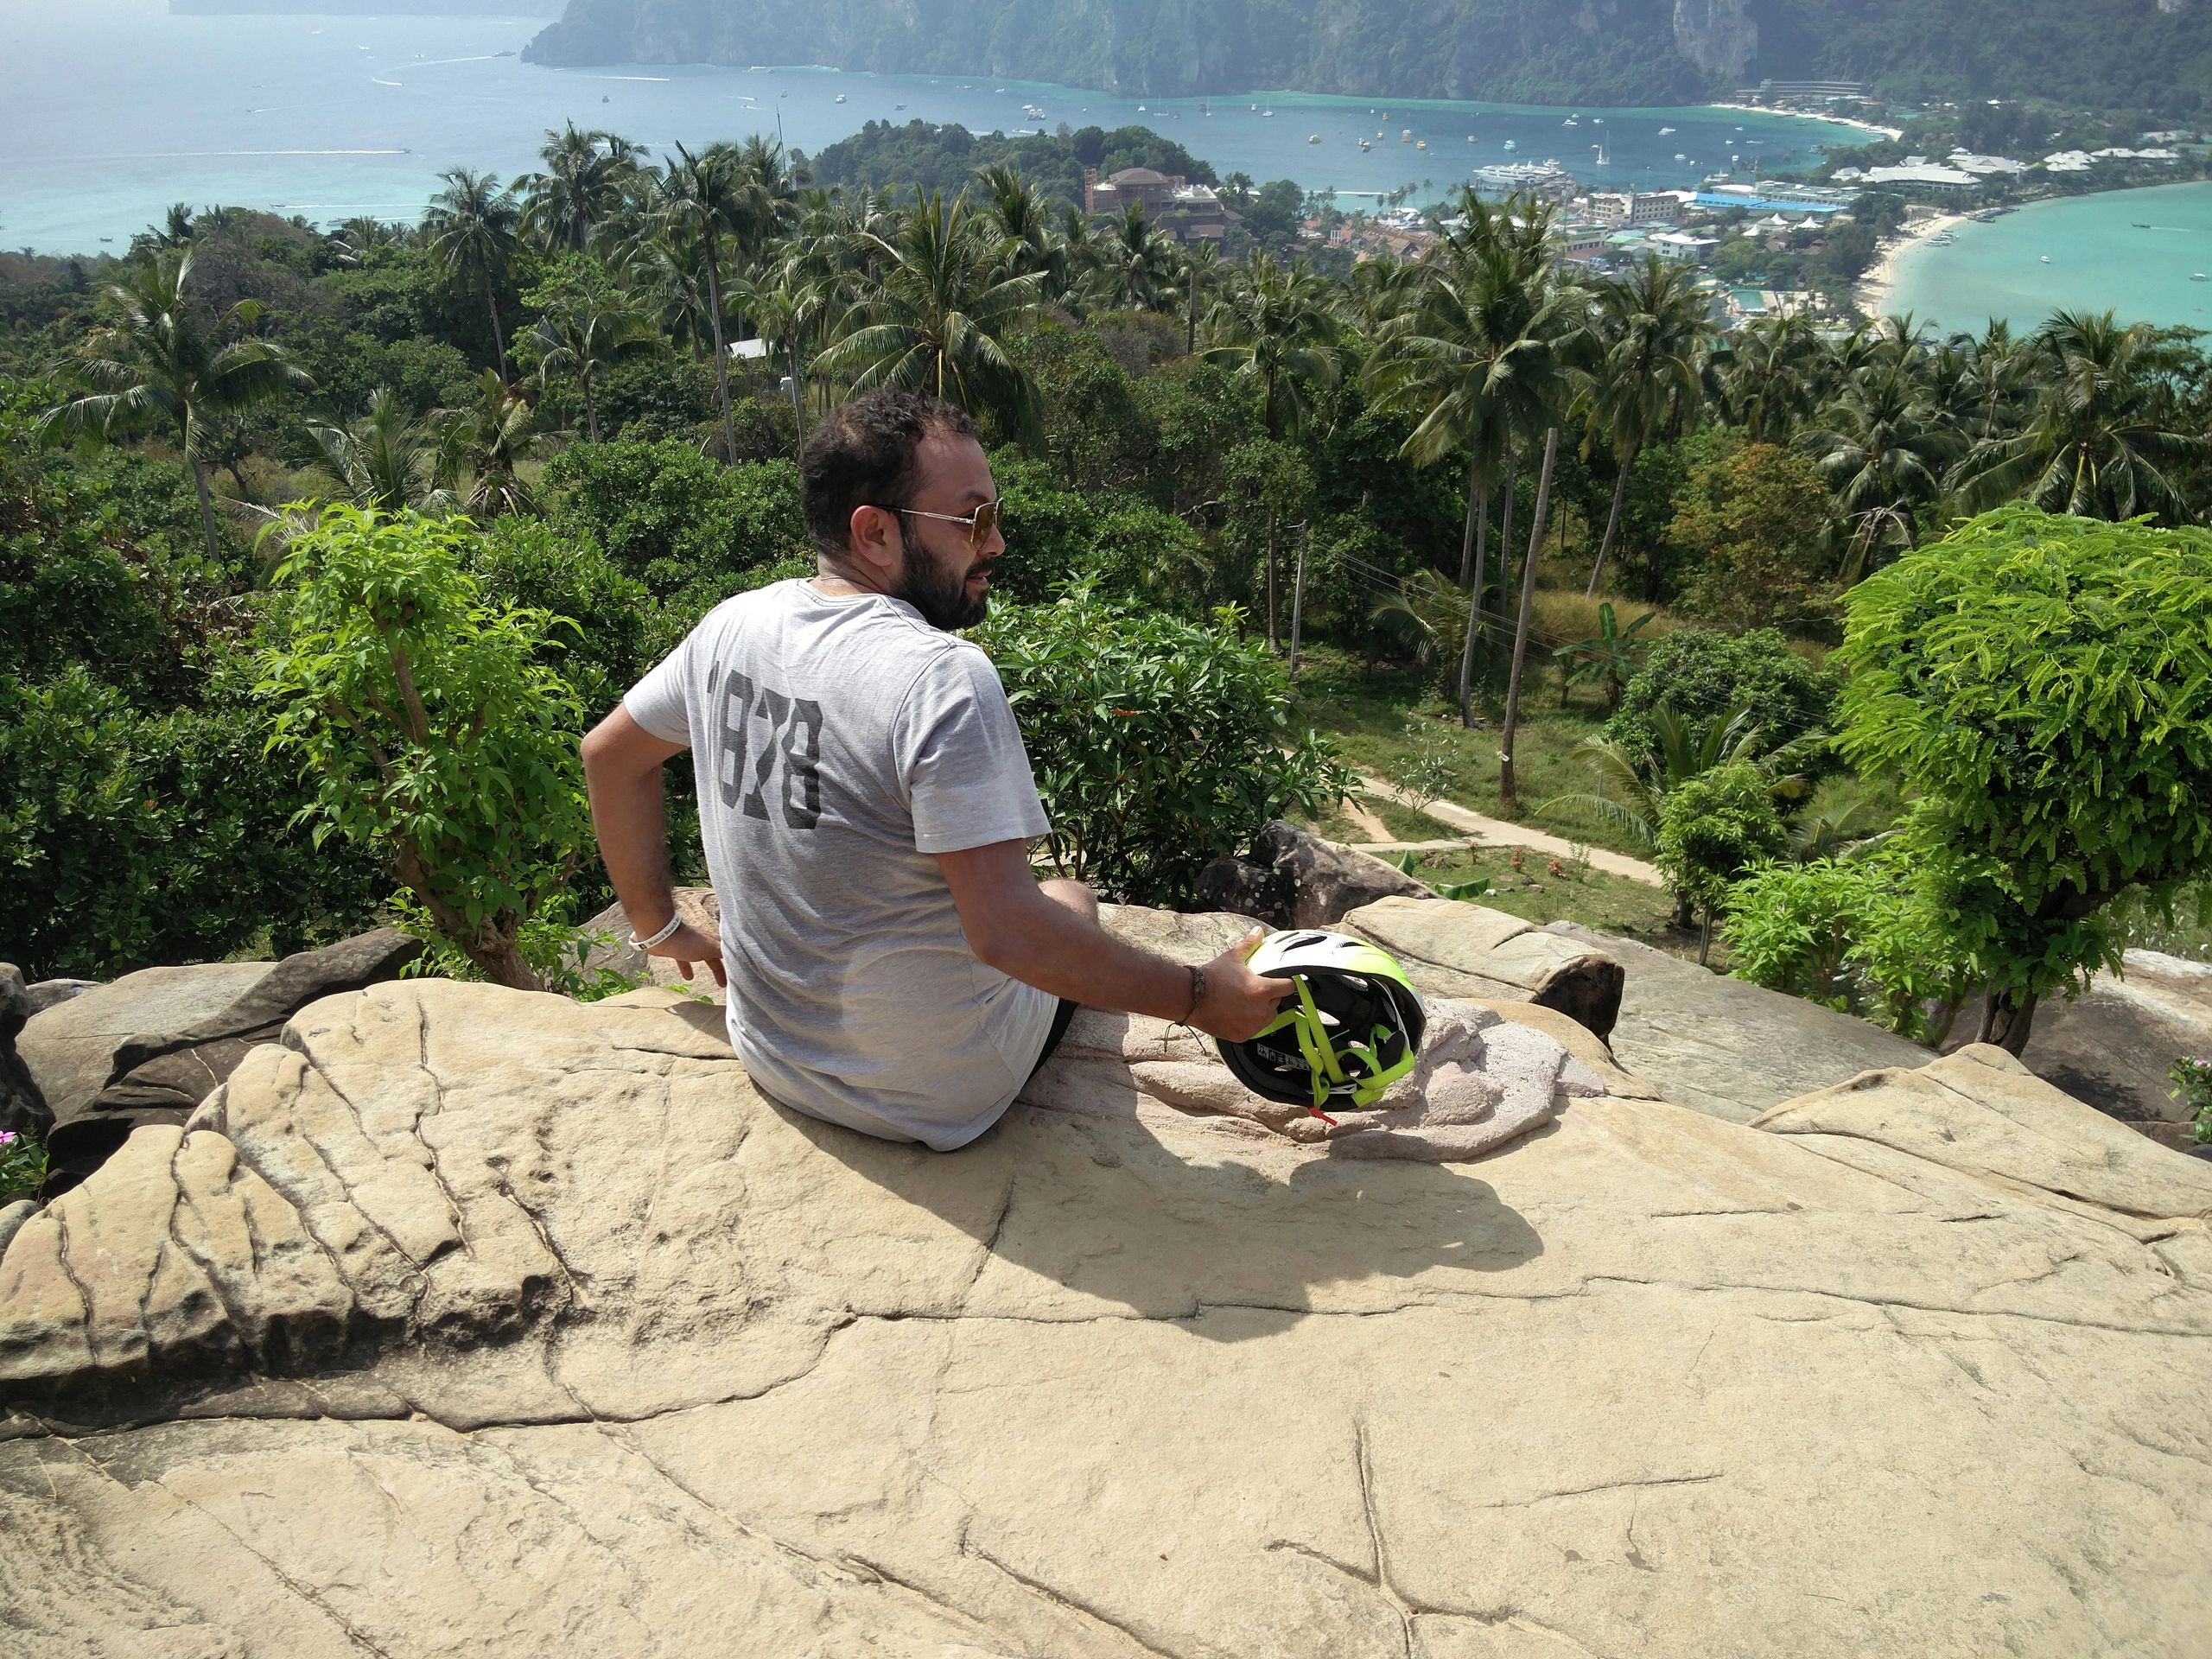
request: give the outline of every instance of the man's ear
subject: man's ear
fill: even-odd
[[[846,559],[860,568],[887,578],[897,572],[902,558],[901,526],[898,514],[880,507],[864,505],[855,508],[849,524]]]

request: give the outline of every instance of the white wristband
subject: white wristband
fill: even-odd
[[[629,939],[629,944],[636,949],[647,950],[664,941],[683,925],[683,918],[679,911],[662,927],[649,937],[640,938],[633,931]]]

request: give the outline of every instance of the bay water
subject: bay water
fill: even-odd
[[[1903,253],[1885,309],[1934,321],[1944,331],[1980,332],[1991,317],[2008,320],[2017,334],[2031,330],[2055,309],[2113,310],[2122,321],[2148,321],[2212,331],[2212,181],[2091,194],[2031,204],[1989,222],[1960,224],[1950,245],[1918,245]]]
[[[507,178],[533,168],[544,130],[569,120],[623,133],[654,152],[760,131],[813,153],[874,119],[957,124],[978,132],[1147,124],[1228,173],[1335,190],[1348,209],[1410,183],[1415,205],[1441,199],[1477,165],[1554,160],[1588,181],[1680,188],[1729,165],[1804,163],[1816,144],[1847,145],[1864,136],[1840,124],[1712,109],[1582,110],[1276,92],[1160,100],[985,77],[903,77],[790,67],[759,69],[634,66],[561,71],[523,63],[517,54],[546,19],[499,16],[170,16],[162,0],[0,0],[0,245],[54,253],[118,251],[174,201],[251,206],[328,225],[359,213],[410,219],[423,210],[444,168],[467,164]]]

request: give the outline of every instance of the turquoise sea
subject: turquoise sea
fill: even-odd
[[[443,168],[467,163],[510,176],[531,168],[543,130],[567,120],[618,130],[660,153],[671,145],[779,130],[788,143],[813,153],[874,118],[957,123],[978,132],[1035,128],[1023,105],[1042,107],[1042,127],[1145,124],[1183,143],[1219,170],[1339,190],[1345,207],[1413,182],[1417,202],[1440,199],[1475,165],[1554,159],[1584,178],[1650,188],[1688,186],[1737,159],[1780,164],[1861,137],[1837,124],[1711,110],[1558,109],[1262,92],[1161,102],[1036,83],[844,73],[819,68],[721,69],[646,66],[564,71],[523,64],[515,54],[545,21],[537,17],[171,16],[161,0],[0,0],[0,245],[59,253],[119,248],[174,201],[258,206],[327,224],[359,213],[410,218],[421,211]]]
[[[2212,181],[2094,194],[2033,204],[1991,222],[1961,224],[1950,246],[1919,246],[1903,254],[1886,309],[1933,320],[1946,330],[1980,331],[1992,317],[2007,319],[2018,333],[2033,327],[2056,308],[2113,309],[2122,320],[2181,325],[2212,331],[2212,281],[2192,281],[2193,272],[2212,276]]]

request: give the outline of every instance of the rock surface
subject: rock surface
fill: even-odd
[[[1932,1057],[1928,1050],[1862,1020],[1720,975],[1659,950],[1569,923],[1554,922],[1541,931],[1566,941],[1578,941],[1618,958],[1625,971],[1618,1020],[1607,1035],[1612,1052],[1624,1069],[1649,1083],[1664,1099],[1738,1122],[1748,1122],[1784,1101],[1841,1083],[1866,1070],[1924,1065]]]
[[[283,958],[219,1011],[178,1029],[159,1032],[148,1028],[115,1046],[109,1080],[92,1098],[57,1116],[47,1144],[50,1172],[43,1192],[50,1198],[80,1182],[118,1149],[134,1129],[152,1123],[180,1124],[255,1046],[273,1040],[291,1014],[315,1000],[396,977],[421,951],[420,943],[397,929],[383,928]]]
[[[2097,975],[2087,993],[2071,1003],[2055,998],[2039,1003],[2023,1061],[2037,1076],[2171,1147],[2185,1147],[2191,1135],[2167,1074],[2176,1058],[2186,1054],[2212,1058],[2212,966],[2152,951],[2133,949],[2125,953],[2123,976]],[[1971,1039],[1980,1022],[1981,1006],[1979,998],[1962,1009],[1955,1028],[1955,1040]]]
[[[35,1010],[20,970],[12,963],[0,962],[0,1128],[17,1132],[43,1132],[51,1118],[37,1085],[16,1051],[16,1039]]]
[[[1274,928],[1332,928],[1347,912],[1390,896],[1429,901],[1438,896],[1424,883],[1369,854],[1325,841],[1279,819],[1262,827],[1249,855],[1215,859],[1200,872],[1197,891],[1198,900],[1207,908],[1250,916]]]
[[[188,1128],[155,1128],[22,1230],[0,1260],[0,1362],[16,1413],[0,1443],[0,1590],[13,1656],[692,1655],[734,1651],[817,1656],[1433,1656],[2197,1655],[2211,1643],[2212,1412],[2211,1166],[2171,1156],[1981,1049],[1796,1103],[1752,1128],[1650,1099],[1573,1098],[1552,1124],[1476,1165],[1356,1162],[1178,1113],[1029,1109],[952,1156],[878,1142],[780,1110],[752,1091],[720,1037],[720,1011],[649,991],[614,1006],[421,981],[318,1002],[242,1065]],[[1231,918],[1126,919],[1196,951]]]
[[[1351,912],[1343,919],[1343,930],[1367,938],[1395,956],[1424,991],[1451,996],[1523,1000],[1563,1013],[1602,1039],[1609,1039],[1619,1017],[1624,987],[1624,969],[1605,935],[1585,934],[1580,944],[1509,914],[1460,901],[1426,903],[1390,897]]]
[[[107,1084],[116,1057],[125,1043],[140,1034],[176,1032],[217,1014],[274,969],[270,961],[149,967],[42,1009],[32,1016],[17,1040],[19,1052],[57,1122],[76,1115]]]

